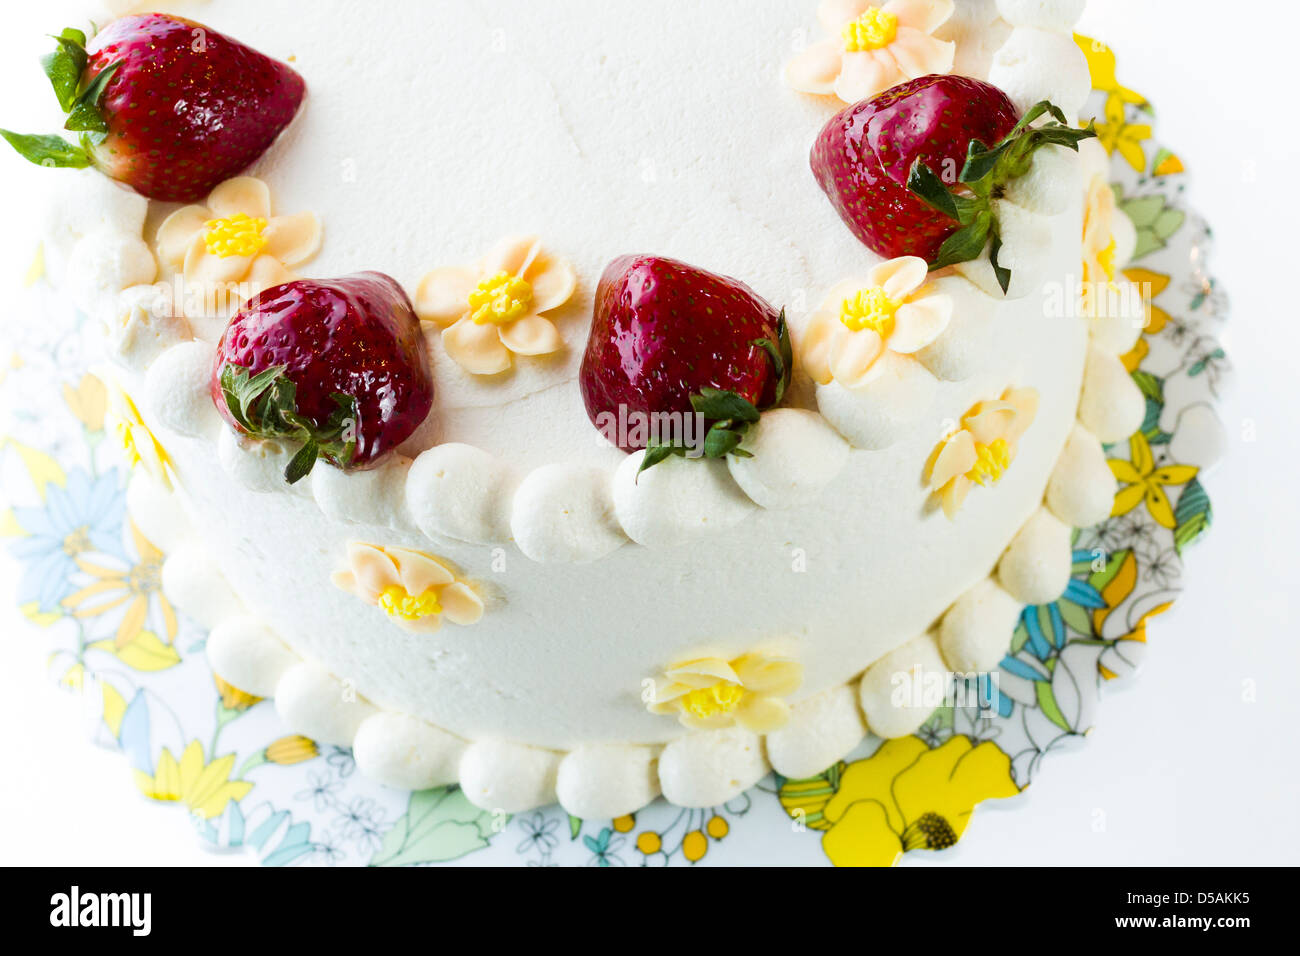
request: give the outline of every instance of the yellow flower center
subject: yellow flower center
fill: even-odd
[[[472,320],[478,324],[495,323],[502,324],[514,321],[524,316],[533,299],[533,289],[526,280],[502,271],[479,282],[477,286],[469,295],[468,299]]]
[[[91,543],[87,526],[81,526],[64,537],[62,544],[62,549],[66,555],[74,557],[90,549]]]
[[[888,298],[883,289],[879,287],[861,289],[853,296],[842,301],[840,320],[848,328],[853,331],[870,329],[886,339],[893,330],[897,310],[900,304]]]
[[[208,220],[205,224],[204,242],[209,253],[221,258],[236,256],[255,256],[266,244],[268,239],[262,234],[268,223],[266,219],[260,217],[254,218],[242,213],[238,213],[233,216]]]
[[[1114,282],[1116,275],[1116,269],[1115,260],[1117,244],[1113,236],[1107,246],[1097,254],[1097,262],[1101,267],[1109,282]]]
[[[1011,448],[1005,439],[999,438],[989,444],[976,443],[977,461],[965,476],[969,479],[981,485],[996,483],[1003,475],[1011,462]]]
[[[897,33],[898,17],[875,6],[869,8],[857,18],[846,24],[841,30],[845,52],[860,52],[881,49],[894,41]]]
[[[693,690],[682,699],[682,707],[690,714],[699,719],[706,719],[732,713],[739,705],[746,692],[741,686],[726,682],[720,682],[710,687]]]
[[[394,585],[385,589],[380,595],[378,601],[379,606],[390,616],[412,621],[439,614],[442,610],[435,589],[428,589],[418,596],[412,595],[400,586]]]

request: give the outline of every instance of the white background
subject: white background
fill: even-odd
[[[986,805],[956,851],[942,855],[908,854],[907,863],[1010,864],[1214,864],[1293,863],[1300,849],[1300,687],[1300,635],[1291,614],[1300,582],[1296,394],[1300,381],[1300,265],[1298,261],[1300,137],[1297,133],[1300,6],[1275,0],[1092,0],[1079,30],[1106,40],[1117,52],[1122,82],[1149,97],[1158,109],[1157,133],[1193,171],[1192,201],[1218,234],[1211,267],[1233,300],[1233,316],[1224,343],[1237,369],[1237,385],[1223,412],[1230,436],[1231,455],[1206,481],[1216,512],[1211,536],[1190,552],[1189,590],[1171,612],[1151,623],[1148,665],[1126,688],[1107,694],[1095,732],[1077,751],[1050,759],[1029,793],[1001,807]],[[138,798],[123,759],[85,743],[77,705],[46,676],[40,642],[24,638],[10,598],[13,574],[0,565],[0,863],[246,865],[248,858],[202,850],[183,813]],[[0,44],[0,125],[27,131],[55,129],[51,101],[35,60],[50,44],[40,37],[70,22],[62,3],[8,4]],[[0,290],[17,280],[31,259],[31,221],[40,212],[29,190],[34,177],[59,175],[0,155]]]

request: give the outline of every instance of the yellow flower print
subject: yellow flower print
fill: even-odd
[[[161,551],[145,538],[132,521],[131,532],[138,559],[135,564],[125,568],[108,567],[77,557],[75,561],[80,570],[94,578],[94,582],[64,599],[62,603],[75,617],[83,619],[100,616],[122,605],[127,605],[127,610],[116,632],[115,647],[121,650],[142,632],[152,604],[156,602],[161,612],[167,644],[171,643],[177,634],[177,619],[173,608],[161,591],[161,570],[164,557]]]
[[[91,432],[103,429],[107,409],[107,391],[102,381],[92,373],[85,373],[75,388],[65,382],[62,391],[65,402],[72,413]]]
[[[1152,127],[1148,124],[1131,124],[1127,122],[1124,102],[1118,94],[1112,94],[1106,101],[1103,121],[1096,124],[1095,129],[1099,141],[1109,154],[1119,153],[1136,172],[1143,172],[1146,167],[1146,156],[1142,144],[1152,137]]]
[[[965,831],[975,806],[985,800],[1015,796],[1019,791],[1011,772],[1010,758],[990,741],[975,745],[970,738],[959,734],[933,750],[919,737],[911,736],[885,741],[871,757],[846,765],[839,776],[836,792],[823,806],[823,849],[837,866],[891,866],[906,852],[919,849],[936,850],[953,846]]]
[[[244,781],[231,781],[229,777],[235,761],[233,752],[206,764],[202,748],[198,740],[188,743],[178,762],[164,746],[153,775],[135,770],[136,785],[141,792],[152,800],[183,803],[194,814],[204,819],[211,819],[221,815],[231,800],[238,802],[252,789],[252,783]]]
[[[1114,53],[1109,47],[1097,40],[1076,33],[1073,38],[1084,54],[1089,67],[1092,88],[1117,96],[1122,103],[1147,108],[1149,103],[1142,95],[1119,84],[1116,77],[1116,61]]]
[[[243,711],[259,702],[262,698],[247,693],[233,686],[220,677],[214,674],[214,681],[222,702],[222,706],[228,710]]]
[[[1116,494],[1111,516],[1127,514],[1145,500],[1149,512],[1161,526],[1171,529],[1176,527],[1174,510],[1164,487],[1185,484],[1193,479],[1199,470],[1196,466],[1170,465],[1157,468],[1148,440],[1139,431],[1130,438],[1131,461],[1111,458],[1108,463],[1117,480],[1126,486]]]
[[[1137,370],[1149,352],[1148,336],[1157,334],[1163,330],[1169,321],[1169,315],[1165,310],[1154,304],[1154,300],[1167,288],[1171,280],[1171,276],[1140,268],[1123,269],[1123,275],[1142,291],[1144,301],[1147,307],[1148,321],[1142,332],[1142,336],[1130,351],[1121,356],[1121,361],[1130,373]]]
[[[295,734],[286,736],[278,739],[267,746],[264,752],[267,761],[278,765],[287,766],[307,761],[315,758],[319,753],[317,745],[313,740],[304,736]]]

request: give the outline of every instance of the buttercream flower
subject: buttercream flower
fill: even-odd
[[[909,256],[889,260],[874,267],[865,280],[848,280],[835,286],[811,317],[801,339],[803,365],[815,381],[824,385],[833,379],[848,388],[860,387],[871,380],[878,359],[887,351],[902,354],[912,354],[933,342],[948,327],[953,309],[952,297],[936,292],[933,285],[927,283],[928,267],[924,259]]]
[[[789,719],[789,707],[783,699],[795,691],[802,682],[803,669],[800,662],[787,658],[754,651],[729,661],[715,657],[700,658],[684,661],[671,667],[656,681],[648,709],[655,714],[676,714],[683,725],[695,729],[715,729],[737,724],[753,732],[767,732],[778,728]]]
[[[127,456],[129,468],[140,464],[149,475],[169,490],[173,487],[169,474],[172,464],[168,454],[145,423],[131,396],[121,389],[115,387],[110,395],[108,416]]]
[[[1033,422],[1038,409],[1038,393],[1034,388],[1007,389],[1000,399],[977,403],[962,419],[959,427],[938,445],[928,467],[927,484],[931,492],[939,496],[945,514],[951,519],[955,516],[972,486],[997,483],[1014,460],[1019,439]]]
[[[924,75],[949,73],[954,65],[955,43],[936,39],[931,34],[951,17],[955,8],[953,0],[890,0],[880,7],[861,0],[823,0],[818,11],[819,20],[832,37],[811,44],[787,64],[785,73],[788,84],[801,92],[835,95],[848,104],[868,99],[898,84]]]
[[[871,757],[834,768],[816,779],[786,782],[781,791],[781,802],[792,816],[801,815],[809,827],[823,831],[823,849],[832,862],[840,866],[891,866],[905,853],[915,850],[943,850],[956,844],[967,828],[975,806],[985,800],[1011,797],[1019,793],[1008,755],[991,742],[975,743],[966,735],[955,735],[933,750],[916,735],[885,741]]]
[[[243,284],[248,296],[295,278],[289,267],[303,263],[318,251],[321,241],[321,225],[312,211],[273,217],[270,190],[262,180],[245,176],[228,180],[215,187],[204,205],[187,205],[170,214],[158,228],[157,245],[160,260],[181,271],[187,283],[203,288],[223,284]]]
[[[428,633],[438,630],[444,617],[456,624],[468,625],[480,620],[484,608],[482,600],[454,571],[449,563],[429,553],[405,548],[387,548],[354,541],[347,544],[349,569],[335,573],[332,580],[339,587],[382,609],[400,627],[413,632]]]
[[[416,290],[415,307],[420,317],[441,327],[443,344],[448,354],[470,374],[495,375],[512,367],[512,355],[542,355],[558,351],[564,344],[552,321],[543,314],[564,305],[577,287],[575,274],[568,262],[545,253],[536,237],[517,237],[503,240],[475,266],[437,268],[423,276]]]

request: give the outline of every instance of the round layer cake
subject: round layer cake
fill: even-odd
[[[809,169],[810,147],[827,122],[866,91],[857,53],[877,57],[867,79],[890,86],[920,73],[960,73],[1002,89],[1019,112],[1048,99],[1074,128],[1090,87],[1084,59],[1070,32],[1083,0],[895,0],[876,13],[866,3],[717,0],[643,15],[627,4],[588,0],[556,6],[515,0],[408,5],[392,16],[343,0],[276,4],[215,0],[182,11],[294,68],[309,92],[294,121],[243,177],[189,208],[136,196],[93,171],[65,174],[46,245],[52,273],[104,324],[123,428],[140,460],[128,494],[134,520],[169,553],[163,583],[174,602],[212,631],[207,650],[218,675],[276,703],[290,729],[354,748],[360,768],[397,787],[460,783],[475,803],[512,812],[557,799],[579,816],[627,813],[656,797],[707,807],[751,785],[772,767],[789,777],[818,773],[866,736],[910,734],[933,707],[896,697],[899,673],[978,672],[997,666],[1021,606],[1056,599],[1070,572],[1070,529],[1105,517],[1114,487],[1100,448],[1138,426],[1143,404],[1117,358],[1139,333],[1130,308],[1079,307],[1079,287],[1100,264],[1114,289],[1132,230],[1108,203],[1097,143],[1042,148],[1026,173],[994,197],[1007,288],[987,255],[929,272],[886,264],[942,303],[944,321],[922,341],[881,351],[868,373],[851,379],[812,354],[829,315],[885,271],[838,215]],[[243,301],[190,304],[179,291],[215,278],[266,285],[299,277],[333,279],[369,269],[403,285],[421,319],[434,396],[428,418],[394,451],[362,470],[320,463],[293,485],[283,475],[299,446],[242,435],[217,413],[212,386],[215,346]],[[673,455],[651,468],[605,439],[585,410],[578,378],[602,270],[624,254],[668,257],[741,281],[787,317],[795,372],[783,399],[745,432],[741,453],[699,460]],[[447,290],[517,273],[534,278],[545,323],[502,341],[458,338],[476,302]],[[214,252],[212,222],[232,223],[245,208],[279,236],[276,261]],[[979,459],[939,475],[966,440]]]

